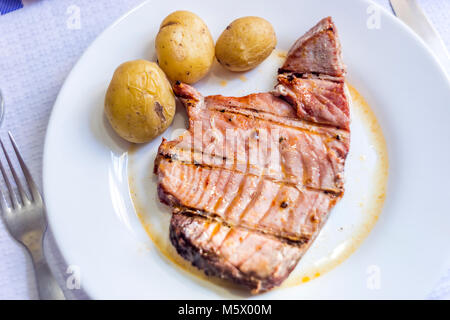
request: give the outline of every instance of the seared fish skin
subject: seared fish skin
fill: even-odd
[[[219,95],[205,97],[193,87],[177,82],[172,90],[186,108],[189,119],[189,129],[175,140],[161,142],[153,171],[158,177],[158,194],[160,201],[172,207],[173,213],[170,225],[170,240],[180,255],[207,274],[230,280],[247,288],[253,293],[260,293],[278,286],[287,278],[319,233],[334,206],[344,194],[344,167],[350,144],[350,115],[348,99],[345,92],[345,67],[342,61],[340,45],[335,25],[329,17],[322,20],[295,43],[278,75],[278,83],[273,92],[257,93],[242,97],[226,97]]]

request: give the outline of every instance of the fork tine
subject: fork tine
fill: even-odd
[[[16,195],[11,185],[8,177],[4,168],[2,161],[0,159],[0,170],[6,185],[9,192],[9,196],[11,203],[13,206],[15,208],[20,206],[16,197]],[[6,202],[6,201],[2,193],[3,202]],[[3,147],[3,143],[1,139],[0,138],[0,143]],[[6,205],[7,208],[7,204],[5,203]],[[3,205],[2,208],[3,210]]]
[[[41,194],[40,196],[39,190],[33,179],[31,174],[24,161],[20,153],[16,143],[12,134],[9,130],[8,133],[12,145],[16,155],[19,161],[20,166],[27,182],[28,187],[31,193],[32,197],[34,201],[42,201]]]
[[[12,203],[14,204],[14,202],[12,199],[12,188],[10,184],[7,176],[5,171],[1,159],[0,162],[0,170],[3,177],[7,186],[9,193],[10,198]],[[10,209],[9,207],[2,191],[0,187],[0,207],[2,211],[3,215],[4,214]]]
[[[22,202],[25,206],[26,202],[29,202],[28,198],[24,190],[15,170],[13,165],[7,152],[2,141],[0,139],[0,144],[8,164],[14,180],[19,192],[19,193],[18,197],[14,192],[16,200],[14,204],[15,207],[20,207]],[[19,197],[21,202],[21,204],[18,200]]]
[[[4,197],[4,195],[0,188],[0,204],[1,212],[4,216],[5,215],[9,212],[10,209]]]

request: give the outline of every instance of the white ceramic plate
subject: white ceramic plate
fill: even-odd
[[[154,60],[154,40],[161,20],[170,12],[181,9],[193,11],[203,18],[216,39],[229,22],[240,16],[253,15],[265,17],[275,26],[279,50],[287,50],[294,41],[323,17],[331,15],[338,28],[348,69],[348,80],[366,99],[378,120],[379,128],[357,102],[352,108],[352,143],[346,171],[346,194],[335,209],[321,234],[284,287],[257,297],[270,299],[287,298],[424,298],[436,282],[448,253],[450,226],[448,182],[450,178],[449,150],[450,89],[449,82],[439,65],[420,39],[390,14],[367,1],[298,1],[229,0],[226,4],[195,0],[191,1],[150,1],[130,12],[105,31],[88,49],[69,75],[56,101],[48,129],[44,155],[44,187],[50,225],[60,249],[67,262],[80,268],[83,289],[93,298],[213,298],[246,297],[241,292],[201,279],[178,267],[151,241],[136,213],[140,214],[145,226],[154,231],[153,238],[167,245],[167,223],[170,210],[158,202],[152,164],[160,138],[132,153],[129,144],[122,141],[112,132],[103,115],[103,98],[114,69],[124,61],[140,58]],[[277,51],[257,69],[245,74],[245,78],[224,71],[216,65],[210,75],[195,86],[204,94],[242,95],[247,93],[268,90],[273,86],[276,69],[282,61]],[[366,237],[377,215],[369,208],[384,191],[378,180],[383,176],[383,143],[377,143],[376,133],[384,133],[389,161],[388,187],[383,211],[371,233]],[[174,136],[173,131],[185,126],[185,113],[179,108],[172,128],[163,133],[168,139]],[[313,278],[326,260],[332,261],[345,260],[332,270]],[[137,212],[133,206],[132,197],[138,203]],[[312,280],[300,285],[291,285],[308,279]],[[362,242],[359,247],[349,258],[343,259],[350,254]]]

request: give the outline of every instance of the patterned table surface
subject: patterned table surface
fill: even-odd
[[[5,137],[6,129],[13,132],[34,177],[41,186],[43,143],[50,112],[59,90],[70,70],[83,52],[102,30],[127,11],[139,4],[142,0],[113,1],[107,0],[0,0],[0,85],[6,101],[7,109],[5,122],[0,130],[0,137]],[[37,299],[37,294],[31,262],[24,249],[11,239],[0,219],[0,299]],[[447,46],[450,47],[450,0],[417,0],[442,37]],[[67,270],[49,231],[45,241],[46,255],[59,282],[64,284],[68,275]],[[450,299],[450,269],[443,271],[443,277],[427,298],[434,299]],[[88,298],[81,290],[65,290],[68,298],[83,299]],[[391,11],[388,0],[375,0],[381,5]],[[76,10],[81,20],[75,22],[70,20]]]

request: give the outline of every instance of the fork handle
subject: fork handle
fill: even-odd
[[[62,291],[52,273],[44,257],[42,250],[38,250],[38,252],[33,252],[31,254],[33,262],[36,278],[38,292],[41,300],[65,300],[65,297]]]
[[[52,274],[50,269],[48,265],[45,260],[37,263],[34,263],[34,267],[37,281],[37,285],[39,296],[41,300],[65,300],[65,297],[56,280]]]

